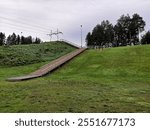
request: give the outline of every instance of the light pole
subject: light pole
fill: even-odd
[[[139,37],[139,44],[141,41],[141,33],[140,35],[141,31],[140,33],[140,28],[138,29]]]
[[[80,25],[81,29],[81,49],[82,47],[82,25]]]
[[[52,39],[52,31],[51,29],[50,38],[50,43]]]
[[[21,45],[22,43],[22,33],[24,32],[21,32],[20,43]]]

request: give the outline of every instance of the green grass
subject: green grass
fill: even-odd
[[[51,61],[65,54],[74,50],[75,48],[72,47],[68,45],[63,42],[49,42],[51,43],[34,44],[26,45],[22,45],[6,46],[1,46],[0,49],[0,66],[18,66],[31,64],[38,63],[42,62]]]
[[[98,50],[88,50],[53,73],[48,75],[44,77],[22,82],[6,82],[5,79],[6,78],[17,73],[18,75],[26,73],[36,68],[39,64],[32,65],[20,67],[20,70],[16,67],[10,68],[0,68],[0,72],[4,72],[0,77],[0,112],[150,112],[150,48],[149,44],[144,46],[125,47],[106,49],[102,51]]]

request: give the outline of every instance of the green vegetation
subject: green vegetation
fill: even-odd
[[[0,112],[150,112],[150,73],[150,48],[149,44],[144,46],[126,47],[115,48],[100,50],[88,50],[53,73],[48,75],[44,77],[22,82],[6,82],[5,79],[6,78],[16,74],[23,74],[28,72],[38,66],[38,64],[34,65],[23,66],[18,69],[18,67],[8,68],[0,68],[0,72],[4,73],[0,74]]]
[[[8,36],[7,38],[5,34],[5,33],[0,32],[0,46],[7,46],[5,45],[9,46],[14,45],[18,45],[33,44],[40,44],[42,42],[41,39],[36,37],[36,38],[31,37],[33,36],[27,36],[27,37],[20,35],[22,36],[18,35],[17,36],[14,32],[13,34]]]
[[[0,46],[0,66],[16,66],[25,65],[42,62],[50,61],[55,59],[61,56],[74,50],[75,48],[72,47],[67,45],[68,44],[64,44],[64,42],[53,42],[49,43],[36,44],[26,45],[22,45],[4,46]]]
[[[138,14],[136,13],[131,16],[129,14],[125,15],[122,15],[117,21],[115,25],[114,25],[107,20],[103,20],[102,22],[98,24],[93,28],[92,32],[89,32],[86,37],[87,46],[90,48],[101,48],[105,47],[105,48],[122,46],[133,45],[131,44],[137,45],[146,43],[149,36],[147,34],[146,39],[141,38],[143,42],[139,41],[139,33],[143,32],[145,27],[146,23],[142,17]]]

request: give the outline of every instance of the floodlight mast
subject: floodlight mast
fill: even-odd
[[[21,32],[20,43],[21,45],[22,43],[22,33],[24,32]]]
[[[82,25],[80,25],[81,29],[81,49],[82,47]]]

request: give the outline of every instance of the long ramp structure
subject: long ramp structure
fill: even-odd
[[[27,80],[35,78],[41,77],[51,72],[67,62],[72,59],[86,50],[86,48],[81,48],[79,49],[78,49],[61,57],[41,67],[41,68],[34,72],[27,75],[23,76],[8,78],[7,81],[13,82]]]

